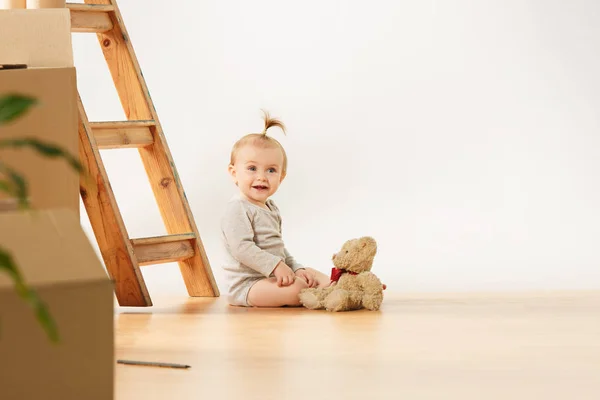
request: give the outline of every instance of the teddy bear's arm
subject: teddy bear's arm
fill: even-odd
[[[358,279],[362,287],[362,305],[366,308],[370,310],[377,310],[380,308],[383,298],[383,286],[379,278],[374,274],[369,271],[359,274]]]
[[[365,271],[360,273],[357,278],[362,289],[366,292],[372,292],[374,293],[382,290],[382,284],[380,280],[376,275],[369,271]]]

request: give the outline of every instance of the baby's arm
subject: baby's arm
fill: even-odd
[[[302,264],[298,263],[295,259],[290,253],[286,247],[284,247],[284,255],[285,257],[284,262],[295,272],[299,270],[305,269],[305,268]],[[279,210],[280,209],[276,208],[278,214],[279,226],[279,230],[281,235],[282,233],[282,224],[283,226],[281,214],[280,216],[279,211]],[[276,207],[278,206],[273,205]]]
[[[229,250],[234,258],[241,263],[253,269],[267,277],[269,277],[278,264],[282,260],[278,257],[258,247],[253,240],[254,233],[250,219],[242,205],[236,202],[228,203],[222,222],[222,231]]]
[[[295,272],[301,269],[305,269],[305,267],[301,264],[295,260],[295,258],[291,255],[287,249],[288,248],[284,248],[285,259],[285,263]]]
[[[293,256],[289,253],[287,249],[284,249],[284,253],[286,257],[285,262],[294,272],[297,276],[301,276],[306,280],[309,287],[329,287],[332,283],[330,277],[319,271],[309,267],[306,267],[295,260]]]

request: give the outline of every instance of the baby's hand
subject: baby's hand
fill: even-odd
[[[306,270],[297,270],[295,273],[297,277],[299,277],[303,279],[307,282],[308,286],[312,288],[318,285],[318,281],[315,278],[314,274]]]
[[[282,261],[280,261],[273,272],[276,278],[277,278],[277,282],[278,286],[288,286],[294,283],[295,277],[293,270],[286,264]]]

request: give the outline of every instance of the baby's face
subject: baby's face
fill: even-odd
[[[243,147],[238,151],[235,164],[229,167],[232,177],[238,186],[243,195],[250,201],[259,205],[264,205],[269,197],[275,193],[284,177],[282,173],[283,159],[283,155],[280,149],[276,148],[264,148],[256,146],[248,145]]]

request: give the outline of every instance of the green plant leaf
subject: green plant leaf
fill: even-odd
[[[0,124],[8,122],[17,118],[26,112],[32,106],[37,103],[37,99],[27,96],[20,95],[14,94],[4,96],[0,97]]]
[[[7,148],[11,147],[15,148],[26,147],[30,147],[41,154],[50,158],[54,158],[61,157],[65,159],[72,168],[74,168],[87,183],[95,184],[92,178],[84,168],[79,159],[57,146],[34,138],[24,138],[22,139],[6,139],[0,140],[0,148]]]
[[[0,191],[8,194],[12,194],[10,185],[7,181],[3,180],[0,180]]]
[[[28,185],[23,176],[0,161],[0,173],[4,173],[8,179],[8,182],[5,180],[0,181],[0,190],[4,191],[9,194],[17,198],[21,208],[28,208],[30,207],[28,195]]]
[[[59,336],[55,321],[54,321],[49,312],[46,305],[34,290],[28,287],[24,281],[12,257],[8,252],[1,248],[0,249],[0,270],[8,274],[14,281],[16,291],[19,296],[29,303],[29,304],[34,310],[36,318],[41,324],[51,342],[56,343],[59,341]]]
[[[19,206],[22,208],[29,208],[30,206],[28,198],[28,186],[23,176],[21,175],[11,168],[0,162],[0,173],[4,173],[8,179],[0,181],[0,190],[18,199]]]
[[[27,302],[33,308],[36,317],[44,329],[51,342],[55,343],[59,341],[58,329],[45,304],[35,291],[25,283],[11,255],[0,247],[0,273],[7,273],[14,283],[16,293]],[[23,176],[0,161],[0,174],[4,175],[4,179],[0,180],[0,190],[18,198],[19,203],[22,208],[29,208],[27,183]],[[37,103],[36,98],[14,94],[0,96],[0,126],[21,116]],[[57,157],[61,156],[67,159],[71,165],[81,172],[83,170],[78,160],[54,146],[48,145],[36,140],[26,139],[6,140],[3,147],[10,147],[31,146],[40,152],[50,157]]]
[[[50,158],[55,158],[60,157],[66,159],[69,164],[80,173],[83,173],[83,168],[78,159],[73,156],[69,153],[61,148],[50,143],[41,141],[33,138],[24,138],[22,139],[6,139],[0,140],[0,148],[11,147],[16,148],[25,147],[29,147]]]

